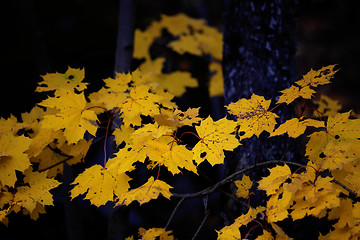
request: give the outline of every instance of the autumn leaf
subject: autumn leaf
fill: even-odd
[[[55,108],[61,111],[54,115],[45,115],[42,123],[42,127],[50,129],[57,130],[64,129],[64,135],[69,143],[75,143],[82,139],[86,131],[87,131],[94,136],[97,130],[97,116],[92,109],[86,109],[86,101],[83,93],[79,94],[61,89],[57,91],[57,95],[53,98],[49,98],[38,104],[42,106],[50,108]]]
[[[39,92],[57,90],[62,89],[71,90],[75,89],[78,91],[82,91],[87,88],[86,87],[88,83],[86,83],[82,82],[85,76],[84,69],[77,69],[68,67],[68,69],[64,74],[58,73],[49,73],[43,76],[42,75],[43,81],[39,82],[39,86],[37,87],[35,91]]]
[[[38,204],[43,205],[53,205],[53,197],[49,190],[56,188],[61,183],[56,180],[45,177],[47,175],[46,171],[42,172],[33,172],[32,168],[28,168],[24,173],[25,177],[24,178],[24,182],[29,184],[29,186],[23,186],[16,188],[17,191],[14,196],[14,203],[26,209],[31,213],[34,211]]]
[[[154,167],[157,165],[162,165],[166,166],[169,171],[173,174],[177,174],[180,173],[179,168],[184,168],[197,174],[196,166],[192,163],[193,157],[193,151],[189,150],[183,145],[178,145],[172,137],[162,137],[162,138],[150,141],[147,142],[143,150],[147,155],[151,161],[155,163],[152,167]]]
[[[324,210],[325,210],[337,207],[340,205],[340,199],[338,196],[340,192],[339,188],[335,187],[334,183],[332,183],[333,178],[327,177],[321,177],[316,180],[316,183],[306,182],[303,184],[302,191],[297,191],[294,195],[293,199],[295,203],[290,209],[292,210],[290,214],[293,220],[302,219],[307,215],[311,215],[317,217],[322,216]]]
[[[209,63],[209,70],[212,74],[211,78],[210,76],[209,89],[209,93],[210,97],[219,96],[223,96],[224,94],[224,84],[222,68],[222,64],[214,61]]]
[[[334,77],[334,74],[339,70],[334,70],[335,65],[330,65],[315,71],[311,69],[307,74],[302,77],[304,78],[294,83],[298,86],[291,85],[291,87],[284,90],[280,91],[282,94],[279,98],[278,103],[285,103],[289,104],[299,97],[306,99],[310,99],[315,92],[312,88],[318,87],[316,86],[321,85],[330,83],[330,79]]]
[[[314,100],[313,102],[318,105],[317,111],[319,111],[320,112],[322,116],[334,116],[342,109],[342,105],[340,104],[338,100],[331,99],[331,98],[327,96],[322,94],[319,100]]]
[[[269,169],[270,173],[270,175],[259,180],[258,183],[259,184],[258,189],[263,190],[265,190],[267,195],[269,196],[276,193],[276,192],[279,188],[285,181],[287,179],[291,176],[291,172],[289,167],[286,165],[282,166],[277,166],[273,168]]]
[[[237,116],[237,123],[239,126],[239,132],[244,134],[240,136],[240,140],[256,135],[258,137],[263,131],[272,132],[276,124],[276,120],[275,119],[279,117],[274,113],[268,111],[269,105],[270,107],[271,100],[265,100],[264,97],[253,94],[250,99],[241,99],[235,103],[231,103],[227,106],[226,106],[228,113],[232,114]]]
[[[242,225],[246,225],[256,218],[257,215],[265,210],[265,209],[266,208],[261,206],[254,209],[255,208],[249,208],[249,209],[247,213],[242,215],[235,219],[234,223],[228,226],[223,227],[222,229],[218,231],[216,229],[216,231],[218,235],[218,240],[236,240],[241,239],[241,235],[239,229]]]
[[[118,151],[115,155],[115,157],[107,161],[107,168],[109,169],[113,169],[113,171],[117,171],[120,173],[130,172],[135,169],[134,163],[139,162],[144,162],[147,155],[143,152],[145,151],[137,150],[129,146],[126,146]]]
[[[278,103],[285,103],[289,104],[299,97],[301,97],[305,99],[311,99],[314,93],[316,93],[315,91],[308,86],[300,87],[299,87],[292,85],[291,87],[284,90],[280,91],[282,94],[279,98],[277,102]]]
[[[17,118],[13,115],[11,114],[9,118],[5,119],[6,118],[0,118],[0,134],[4,134],[10,132],[16,134],[19,129],[21,128],[21,124],[18,123]]]
[[[309,136],[310,138],[306,146],[306,155],[318,168],[334,170],[338,168],[342,168],[344,164],[348,164],[354,160],[357,159],[360,154],[360,140],[358,139],[360,135],[360,119],[349,119],[350,112],[346,113],[338,113],[333,117],[329,116],[326,126],[326,131],[315,132]]]
[[[161,26],[167,30],[171,34],[174,36],[179,36],[185,34],[190,34],[192,29],[197,30],[204,28],[202,27],[206,25],[206,22],[202,19],[195,19],[188,16],[182,13],[181,13],[174,15],[170,16],[166,15],[161,15]]]
[[[318,70],[315,70],[311,69],[308,73],[304,75],[302,79],[296,82],[295,83],[301,87],[309,86],[313,87],[317,87],[318,85],[322,85],[330,83],[330,79],[334,78],[334,74],[339,70],[334,70],[335,66],[338,66],[335,64],[333,65],[325,66]]]
[[[31,143],[31,139],[27,137],[23,136],[15,136],[10,132],[0,135],[0,184],[5,185],[12,187],[15,183],[17,179],[16,175],[16,171],[24,172],[31,164],[28,155],[25,153],[28,149]]]
[[[302,118],[293,118],[280,125],[275,131],[270,134],[270,136],[274,136],[281,135],[285,133],[286,133],[290,136],[288,137],[296,138],[305,132],[306,128],[310,126],[318,128],[321,127],[325,127],[324,121],[320,121],[312,119],[306,119]]]
[[[219,164],[223,163],[225,155],[223,151],[226,150],[231,151],[235,148],[240,144],[233,134],[232,134],[235,130],[236,122],[223,118],[219,120],[214,122],[210,116],[202,121],[200,125],[195,127],[197,132],[200,139],[198,143],[193,148],[195,163],[199,164],[206,159],[211,165]]]
[[[243,175],[242,179],[234,182],[237,188],[236,195],[239,198],[248,198],[250,193],[249,190],[250,189],[252,185],[252,181],[251,181],[249,176]]]
[[[71,193],[71,199],[72,199],[82,194],[86,194],[85,199],[89,199],[92,204],[98,207],[105,204],[109,201],[114,201],[114,195],[119,196],[126,192],[129,187],[128,183],[130,179],[125,173],[120,173],[113,169],[109,169],[105,168],[100,165],[94,165],[87,169],[82,173],[78,175],[72,184],[76,186],[70,191]]]
[[[170,199],[171,195],[169,189],[173,187],[164,182],[160,180],[156,180],[155,181],[153,177],[150,177],[147,182],[143,185],[135,189],[133,189],[119,196],[118,203],[117,201],[116,205],[128,205],[132,202],[134,201],[138,201],[141,205],[150,201],[150,200],[158,198],[159,194],[163,195],[166,198]]]
[[[63,173],[64,165],[60,163],[67,162],[65,163],[71,166],[80,162],[84,159],[87,152],[90,147],[92,140],[88,141],[82,139],[75,144],[67,144],[64,136],[60,135],[54,142],[49,143],[45,149],[41,153],[35,157],[31,158],[31,162],[35,163],[39,163],[38,167],[40,171],[41,170],[51,168],[47,171],[48,177],[54,177],[58,174]]]
[[[154,240],[158,237],[160,237],[160,240],[172,240],[175,238],[171,235],[172,233],[172,231],[167,231],[163,228],[153,228],[147,229],[147,230],[143,228],[139,228],[139,230],[140,240]]]
[[[156,38],[160,37],[161,35],[162,25],[158,22],[154,21],[145,31],[139,30],[141,29],[136,29],[134,35],[134,48],[133,57],[136,58],[146,58],[144,59],[149,60],[151,59],[149,51],[150,47]]]
[[[121,111],[123,112],[123,117],[125,122],[129,124],[134,123],[135,125],[139,125],[140,114],[145,116],[150,115],[148,116],[153,116],[159,113],[159,104],[155,104],[163,98],[148,91],[150,90],[149,86],[143,85],[139,85],[131,89],[128,97],[121,107]],[[133,120],[137,118],[135,122]]]

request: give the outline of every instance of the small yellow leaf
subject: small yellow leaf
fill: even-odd
[[[160,180],[156,180],[155,181],[153,177],[150,177],[147,182],[143,185],[135,189],[133,189],[119,196],[119,199],[116,205],[129,205],[130,203],[134,201],[138,201],[141,205],[150,201],[150,200],[158,198],[159,194],[161,194],[166,198],[170,199],[171,195],[169,189],[173,187],[164,182]]]
[[[294,83],[302,87],[308,86],[315,87],[317,87],[318,85],[322,85],[330,83],[330,79],[334,78],[334,74],[339,70],[333,70],[336,65],[336,64],[332,65],[326,66],[318,70],[313,70],[311,69],[307,74],[302,77],[304,78]]]
[[[58,73],[49,73],[43,76],[42,75],[43,81],[38,83],[40,84],[39,85],[35,91],[39,92],[56,90],[63,89],[71,90],[75,89],[79,91],[83,91],[86,87],[88,83],[86,83],[82,82],[85,76],[84,69],[77,69],[68,67],[68,69],[64,74]]]
[[[238,188],[236,192],[236,196],[239,198],[248,198],[249,196],[249,191],[252,185],[252,181],[251,181],[249,176],[243,175],[242,179],[240,180],[235,181],[235,184],[237,188]]]
[[[284,90],[280,91],[282,94],[279,98],[277,103],[286,103],[288,104],[292,102],[299,97],[301,97],[305,99],[311,99],[311,98],[315,92],[316,93],[315,91],[308,86],[302,87],[302,88],[292,85],[291,87]]]
[[[209,93],[210,97],[219,96],[223,96],[224,94],[224,84],[222,67],[221,63],[220,63],[213,61],[209,64],[209,69],[213,74],[210,79],[209,86]]]
[[[284,183],[286,179],[287,179],[291,176],[291,172],[289,167],[286,165],[282,166],[277,166],[268,170],[270,170],[270,175],[266,177],[264,177],[260,180],[258,182],[259,186],[258,189],[263,190],[265,190],[268,196],[275,194],[278,189],[279,189],[280,185]]]
[[[309,119],[303,120],[303,118],[299,119],[297,118],[293,118],[289,120],[279,126],[275,131],[270,134],[270,136],[275,136],[280,135],[286,133],[292,138],[296,138],[305,132],[306,128],[306,127],[310,126],[319,128],[320,127],[325,127],[325,125],[323,121],[318,121],[313,119]]]

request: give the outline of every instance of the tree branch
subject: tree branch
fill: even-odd
[[[194,193],[186,194],[172,193],[173,198],[174,197],[181,198],[194,198],[209,194],[217,190],[221,186],[233,181],[235,178],[244,173],[258,167],[262,167],[271,164],[288,164],[300,167],[302,167],[305,165],[299,163],[283,161],[279,160],[274,160],[276,161],[270,161],[259,163],[256,164],[249,167],[236,172],[213,185],[201,191]]]

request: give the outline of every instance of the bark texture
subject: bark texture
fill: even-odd
[[[225,106],[242,98],[250,98],[253,93],[264,96],[266,100],[279,96],[279,91],[288,87],[295,79],[295,54],[296,50],[295,27],[295,11],[298,0],[225,0],[224,9],[224,40],[223,63],[225,93],[224,98]],[[264,132],[259,138],[253,137],[242,141],[243,145],[236,149],[227,159],[227,174],[248,167],[262,161],[277,160],[281,158],[285,160],[293,160],[295,154],[287,148],[290,146],[287,137],[279,137],[269,138]],[[275,113],[279,115],[281,123],[293,115],[289,106],[276,108]],[[228,212],[233,212],[230,202]],[[251,177],[256,178],[257,173],[253,172]]]

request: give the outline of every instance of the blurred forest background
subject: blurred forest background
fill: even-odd
[[[11,113],[16,115],[30,110],[44,96],[33,93],[41,76],[49,72],[65,72],[68,66],[75,68],[85,67],[85,81],[91,83],[91,89],[95,91],[101,88],[101,80],[113,76],[119,8],[119,0],[98,1],[92,0],[54,0],[50,1],[40,0],[14,0],[2,2],[1,11],[1,45],[0,64],[1,82],[0,105],[1,117],[9,117]],[[298,79],[312,68],[317,69],[330,64],[339,64],[340,70],[331,84],[321,89],[321,91],[338,100],[345,106],[345,110],[354,109],[359,112],[360,96],[359,92],[360,42],[360,2],[356,0],[299,0],[299,7],[297,13],[297,33],[298,49],[296,54]],[[137,0],[136,13],[136,28],[145,28],[162,14],[173,15],[181,12],[195,18],[203,18],[211,25],[217,27],[221,32],[223,0],[181,0],[165,1]],[[28,216],[13,216],[8,227],[0,226],[0,239],[17,239],[24,236],[39,239],[66,239],[66,215],[61,207],[50,207],[47,214],[41,216],[37,222],[30,221]],[[91,239],[105,239],[107,228],[107,217],[105,211],[100,211],[94,206],[83,207],[82,215],[84,238]],[[209,100],[203,98],[209,94],[198,93],[202,89],[189,91],[196,97],[185,96],[185,99],[177,99],[186,107],[203,107],[202,114],[207,117],[211,108]],[[190,71],[201,79],[201,62],[183,60],[179,55],[179,68]],[[61,199],[55,199],[55,204],[61,203]],[[171,209],[163,209],[170,214]],[[156,219],[156,215],[148,219]]]

